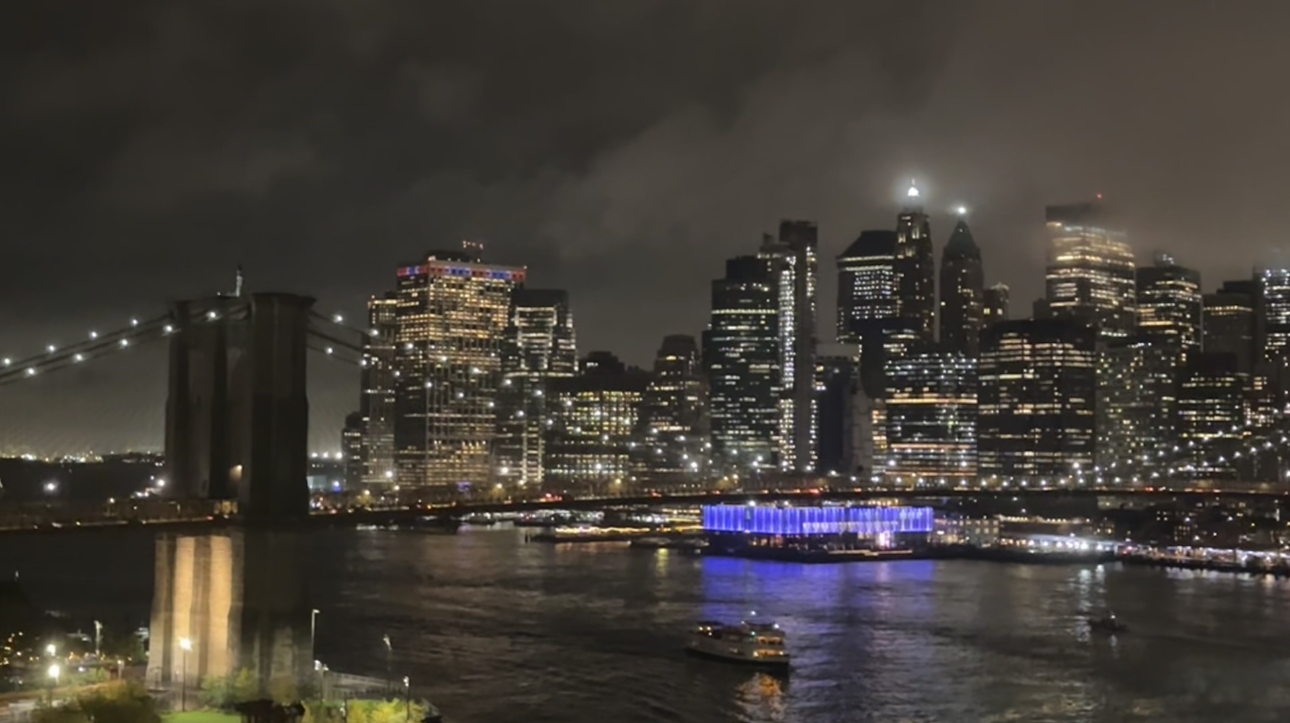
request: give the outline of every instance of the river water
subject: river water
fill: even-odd
[[[335,668],[382,674],[387,664],[382,635],[390,635],[394,675],[409,675],[455,723],[504,721],[619,722],[639,721],[930,722],[1243,722],[1290,720],[1290,582],[1230,575],[1103,566],[1053,567],[961,561],[911,561],[814,566],[691,556],[597,544],[556,546],[526,543],[520,530],[465,528],[456,537],[385,531],[307,532],[309,599],[318,610],[316,656]],[[101,532],[0,538],[0,571],[20,570],[24,587],[41,605],[114,619],[129,615],[146,622],[153,588],[153,541],[145,533]],[[787,629],[794,670],[782,679],[681,655],[687,625],[700,618],[738,619],[752,609]],[[1111,608],[1133,629],[1119,640],[1087,635],[1083,617]]]

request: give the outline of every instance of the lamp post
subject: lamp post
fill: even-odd
[[[409,676],[404,676],[403,681],[405,689],[405,723],[413,723],[410,719],[410,680]]]
[[[58,684],[59,678],[61,673],[61,669],[59,663],[52,663],[48,669],[48,675],[50,683],[49,694],[49,701],[52,706],[54,698],[54,691]]]
[[[186,685],[187,681],[186,668],[188,654],[192,647],[192,643],[190,639],[185,637],[180,639],[179,644],[182,652],[181,657],[181,711],[186,710]]]
[[[312,657],[316,659],[316,622],[317,618],[320,613],[320,609],[311,609],[310,637],[311,647],[310,653]]]
[[[387,668],[387,690],[392,687],[392,644],[391,639],[388,633],[383,635],[383,642],[386,648]]]

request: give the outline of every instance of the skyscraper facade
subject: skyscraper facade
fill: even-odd
[[[1229,354],[1201,354],[1190,358],[1184,368],[1179,393],[1179,439],[1184,458],[1180,460],[1175,476],[1187,479],[1217,480],[1232,479],[1236,475],[1232,453],[1241,442],[1244,423],[1244,397],[1247,384],[1246,376],[1238,371],[1236,358]]]
[[[1104,479],[1115,484],[1148,484],[1151,473],[1174,461],[1172,448],[1178,442],[1177,431],[1179,369],[1182,362],[1176,340],[1140,333],[1134,336],[1108,343],[1099,357],[1098,389],[1097,448],[1096,462]]]
[[[1258,336],[1257,343],[1264,361],[1286,365],[1290,356],[1290,268],[1282,267],[1262,269],[1257,276],[1258,287],[1257,312]]]
[[[362,484],[369,486],[394,485],[394,431],[396,382],[394,362],[397,295],[391,292],[379,297],[373,295],[368,302],[368,334],[365,338],[360,377],[362,389],[359,412],[362,416],[362,446],[361,453],[363,460]]]
[[[838,257],[837,342],[859,345],[863,348],[877,349],[882,343],[886,334],[895,327],[899,319],[899,301],[895,265],[897,233],[885,230],[866,230]]]
[[[768,263],[777,288],[779,321],[778,330],[781,379],[780,383],[779,466],[784,471],[806,473],[814,470],[816,453],[815,342],[817,311],[816,293],[817,277],[817,228],[814,222],[785,220],[780,223],[778,238],[764,237],[760,254]]]
[[[1256,357],[1256,315],[1258,291],[1256,283],[1252,280],[1226,281],[1216,292],[1203,295],[1203,349],[1204,353],[1230,354],[1235,357],[1238,371],[1248,374],[1252,371]]]
[[[644,394],[641,410],[642,444],[640,459],[643,477],[654,483],[689,483],[703,479],[708,472],[709,430],[707,410],[707,389],[698,347],[694,337],[686,335],[670,335],[665,337],[656,355],[652,373]]]
[[[433,251],[423,261],[398,268],[394,362],[396,381],[394,436],[395,480],[402,485],[478,485],[492,480],[492,446],[496,433],[496,402],[512,292],[525,278],[525,269],[481,263],[474,255],[455,251]]]
[[[551,380],[571,377],[577,374],[576,335],[567,292],[560,290],[519,288],[512,293],[502,361],[502,380],[498,395],[495,458],[499,483],[521,487],[543,483],[546,433],[551,423],[553,398],[550,388]]]
[[[1200,351],[1202,335],[1202,308],[1201,279],[1198,271],[1180,266],[1169,254],[1156,254],[1154,266],[1138,268],[1136,274],[1138,322],[1140,331],[1159,345],[1166,345],[1177,350],[1184,355]]]
[[[904,327],[912,332],[918,343],[928,344],[934,342],[934,324],[936,308],[935,287],[935,263],[928,216],[923,212],[918,189],[911,185],[907,195],[907,205],[897,217],[896,271],[899,306],[899,316]]]
[[[1010,289],[1005,283],[997,283],[984,290],[983,313],[983,328],[1000,321],[1004,321],[1010,319]]]
[[[979,350],[979,334],[984,325],[984,276],[980,251],[966,222],[960,219],[955,226],[943,251],[940,274],[940,329],[941,347],[975,359]]]
[[[1052,317],[1073,319],[1095,326],[1101,339],[1123,338],[1134,332],[1136,321],[1136,269],[1134,254],[1120,232],[1109,229],[1104,211],[1097,202],[1047,207],[1046,225],[1051,257],[1046,274],[1046,306]]]
[[[344,464],[343,470],[345,487],[351,490],[360,486],[362,482],[364,469],[363,446],[363,417],[360,411],[350,413],[346,416],[341,438],[341,451]]]
[[[544,485],[554,490],[606,492],[631,480],[640,419],[640,408],[649,377],[642,369],[625,367],[615,356],[607,352],[592,352],[581,362],[578,376],[551,380],[554,399],[552,424],[547,433]]]
[[[950,479],[974,478],[977,472],[977,362],[960,351],[926,348],[917,350],[891,362],[887,377],[886,422],[887,466],[887,478],[905,484],[940,483]]]
[[[779,328],[780,315],[778,279],[772,275],[767,260],[752,256],[743,256],[727,260],[725,277],[712,282],[710,323],[704,334],[703,361],[710,385],[710,413],[713,450],[729,468],[737,469],[776,464],[778,450],[780,379]]]
[[[1000,322],[983,331],[978,380],[978,450],[979,472],[984,477],[1031,480],[1042,484],[1077,478],[1092,471],[1095,445],[1096,333],[1091,327],[1072,320],[1038,319]]]

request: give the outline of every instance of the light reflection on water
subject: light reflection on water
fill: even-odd
[[[1215,574],[1137,569],[1022,566],[989,563],[916,561],[830,565],[797,565],[635,550],[609,544],[555,546],[524,543],[521,531],[465,528],[457,537],[378,531],[312,533],[308,539],[311,603],[318,608],[318,657],[334,668],[382,676],[386,665],[382,635],[391,635],[395,671],[429,690],[451,721],[730,721],[765,722],[918,721],[1137,722],[1280,721],[1290,719],[1290,582]],[[24,586],[41,601],[76,611],[137,609],[146,620],[152,579],[151,539],[111,533],[0,540],[0,571],[21,567]],[[739,619],[752,610],[786,628],[796,665],[787,677],[777,678],[681,655],[687,627],[698,618]],[[1120,639],[1088,634],[1084,619],[1111,608],[1133,628]]]

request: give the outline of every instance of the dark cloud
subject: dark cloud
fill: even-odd
[[[819,220],[822,246],[821,329],[832,329],[832,258],[863,228],[891,226],[900,186],[917,176],[935,213],[966,202],[991,281],[1009,282],[1021,307],[1042,291],[1042,205],[1103,192],[1122,210],[1141,259],[1159,247],[1202,269],[1209,286],[1238,275],[1285,242],[1274,213],[1287,193],[1290,144],[1281,69],[1290,65],[1290,6],[1277,2],[1138,1],[765,2],[756,0],[483,1],[226,0],[179,3],[138,0],[127,3],[29,3],[8,13],[0,38],[0,231],[6,252],[4,347],[16,354],[164,307],[165,300],[226,288],[236,263],[245,264],[254,287],[313,292],[322,308],[360,317],[364,298],[389,286],[396,262],[466,237],[485,240],[496,261],[530,265],[532,282],[571,290],[583,349],[608,348],[644,364],[664,333],[698,332],[705,321],[708,283],[727,256],[750,250],[781,216]],[[26,391],[0,390],[13,419],[0,420],[0,447],[157,444],[161,425],[155,361],[79,375]],[[315,364],[315,443],[331,444],[341,415],[355,403],[353,372]],[[112,388],[92,395],[99,415],[76,414],[95,386]],[[943,238],[950,219],[934,215],[934,233]],[[129,406],[154,409],[104,421]],[[39,425],[21,416],[43,404]]]

